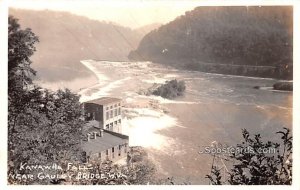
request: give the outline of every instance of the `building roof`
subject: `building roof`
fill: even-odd
[[[116,102],[120,102],[122,99],[111,97],[102,97],[97,99],[96,99],[85,102],[86,103],[92,103],[100,105],[105,105]]]
[[[91,135],[91,138],[89,141],[83,141],[81,146],[84,151],[88,154],[92,153],[92,154],[101,152],[116,146],[126,144],[124,143],[128,142],[128,138],[123,138],[110,133],[107,131],[103,131],[103,136],[101,137],[97,136],[96,140],[92,138],[93,135]]]
[[[103,129],[103,137],[97,136],[95,140],[93,137],[94,137],[93,132],[97,132],[100,133],[100,128],[98,127],[99,125],[97,121],[91,121],[89,122],[83,126],[83,133],[84,135],[91,134],[90,136],[90,140],[88,141],[82,141],[81,146],[84,151],[89,154],[92,153],[92,154],[101,152],[113,147],[124,144],[124,143],[128,142],[129,137],[125,135],[117,133]]]

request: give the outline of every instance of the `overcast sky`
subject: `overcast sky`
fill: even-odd
[[[111,21],[127,27],[135,28],[149,24],[156,23],[161,23],[163,24],[173,20],[178,16],[183,15],[187,11],[194,9],[199,1],[159,1],[126,0],[121,1],[119,0],[113,0],[109,1],[99,0],[72,0],[74,1],[68,0],[11,0],[8,2],[10,7],[26,9],[42,10],[46,9],[53,10],[67,11],[75,14],[85,16],[89,18],[98,20],[103,21]]]

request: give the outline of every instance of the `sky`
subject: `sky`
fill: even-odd
[[[193,10],[197,5],[197,1],[163,1],[153,0],[149,1],[141,0],[122,0],[124,1],[116,0],[107,1],[101,0],[50,0],[8,0],[8,6],[14,8],[28,9],[37,10],[45,10],[45,9],[61,11],[67,11],[79,15],[89,17],[87,18],[103,21],[109,21],[120,24],[120,25],[132,28],[136,28],[150,24],[155,23],[159,23],[164,24],[169,22],[173,20],[177,17],[184,14],[186,11]]]

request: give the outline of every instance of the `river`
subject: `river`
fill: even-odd
[[[123,113],[123,127],[122,132],[130,136],[129,145],[134,146],[143,146],[148,150],[149,156],[157,166],[161,176],[173,177],[178,184],[187,181],[193,184],[209,184],[204,175],[209,174],[212,162],[212,155],[198,153],[203,147],[209,146],[214,142],[231,145],[241,142],[242,138],[241,132],[244,127],[252,134],[259,133],[265,139],[277,141],[279,137],[274,133],[284,127],[292,129],[292,102],[293,96],[291,92],[271,91],[270,87],[278,80],[204,73],[195,71],[184,71],[149,62],[117,62],[85,60],[83,64],[94,73],[98,80],[96,84],[84,88],[79,92],[82,102],[104,96],[109,96],[122,98],[124,106]],[[186,90],[185,95],[174,100],[169,100],[154,96],[146,96],[139,93],[156,83],[163,83],[170,79],[184,80],[186,84]],[[262,90],[254,89],[253,86],[265,86]]]

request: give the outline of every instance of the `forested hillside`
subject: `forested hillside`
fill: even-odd
[[[141,40],[137,50],[130,52],[128,57],[133,60],[145,60],[168,64],[182,68],[211,72],[229,74],[279,78],[292,79],[293,45],[293,11],[292,7],[284,7],[198,7],[182,16],[156,30],[152,31]]]
[[[71,80],[77,77],[84,77],[92,74],[80,62],[80,60],[87,59],[122,61],[127,60],[127,56],[130,51],[137,48],[138,44],[144,35],[149,32],[148,28],[144,28],[142,32],[123,27],[113,23],[102,22],[75,15],[65,12],[51,11],[47,10],[39,11],[30,10],[10,9],[9,14],[20,20],[19,22],[23,28],[30,28],[39,36],[40,42],[36,45],[37,51],[32,58],[33,64],[33,68],[38,71],[38,77],[46,81],[50,81]]]

